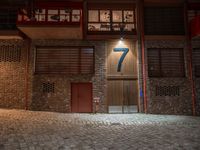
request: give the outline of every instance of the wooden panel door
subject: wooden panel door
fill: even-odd
[[[132,105],[137,105],[138,97],[138,93],[137,80],[124,80],[123,83],[123,100],[124,98],[123,105],[129,106]]]
[[[108,92],[107,90],[108,106],[110,108],[115,108],[119,110],[120,112],[120,108],[123,114],[129,106],[133,106],[137,108],[138,100],[138,93],[137,80],[108,80]]]
[[[123,104],[123,82],[120,80],[112,80],[108,81],[108,96],[107,94],[108,98],[109,106],[122,106]]]
[[[71,110],[72,112],[81,113],[91,113],[92,111],[92,83],[72,83],[71,86]]]

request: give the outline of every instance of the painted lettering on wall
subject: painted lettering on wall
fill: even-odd
[[[117,71],[117,72],[121,72],[121,70],[122,64],[126,56],[129,51],[129,49],[127,48],[114,48],[114,52],[123,52],[123,53],[120,58],[118,62]]]

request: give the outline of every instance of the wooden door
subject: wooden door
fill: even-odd
[[[107,93],[109,112],[115,113],[113,112],[119,113],[123,113],[137,111],[138,93],[137,80],[109,80],[108,83],[108,93]]]
[[[92,112],[92,83],[72,83],[71,86],[71,110],[72,112],[81,113],[88,113]]]

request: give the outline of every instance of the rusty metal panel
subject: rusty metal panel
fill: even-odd
[[[71,110],[72,112],[81,113],[88,113],[92,112],[92,83],[72,83],[71,86]]]

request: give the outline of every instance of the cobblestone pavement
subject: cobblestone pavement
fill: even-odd
[[[182,150],[200,150],[200,117],[155,115],[135,114],[69,114],[45,112],[37,112],[18,110],[12,110],[0,109],[0,150],[131,150],[140,149],[144,150],[151,149],[156,150],[158,149],[163,150],[167,149]]]

